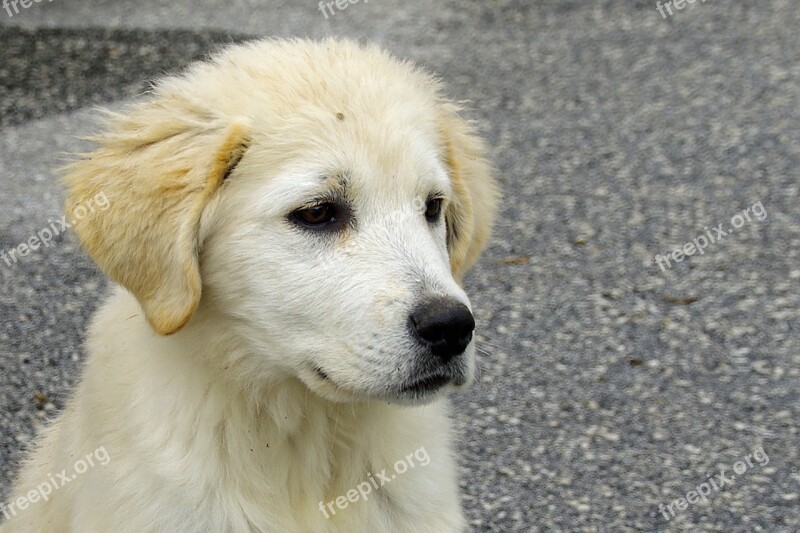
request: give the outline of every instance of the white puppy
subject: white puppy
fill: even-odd
[[[431,77],[377,49],[341,40],[320,41],[265,41],[232,47],[178,77],[164,79],[148,99],[110,117],[97,149],[69,168],[67,212],[73,214],[90,199],[105,194],[110,206],[78,222],[75,233],[96,262],[119,286],[95,318],[88,337],[85,377],[72,399],[43,436],[0,514],[8,519],[2,533],[392,532],[445,532],[463,530],[445,390],[468,385],[474,373],[473,316],[459,280],[485,246],[497,197],[481,143]]]

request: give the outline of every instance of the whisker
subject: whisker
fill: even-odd
[[[492,343],[486,340],[481,340],[476,343],[479,344],[488,346],[491,348],[497,349],[501,349],[503,347],[502,346],[495,344]]]

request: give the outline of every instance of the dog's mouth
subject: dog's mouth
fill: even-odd
[[[407,394],[420,395],[426,395],[437,391],[451,382],[453,378],[449,375],[443,373],[439,373],[415,379],[401,387],[400,392],[405,395]]]
[[[437,391],[456,379],[452,375],[442,372],[431,374],[423,377],[410,380],[400,387],[399,392],[403,395],[425,395]],[[333,383],[329,375],[323,369],[316,365],[310,365],[317,377],[326,382]]]
[[[365,398],[375,396],[381,397],[388,401],[416,403],[420,401],[427,401],[438,395],[442,390],[451,385],[458,387],[466,385],[470,381],[469,373],[459,365],[439,369],[418,374],[407,378],[399,384],[390,385],[382,391],[369,391],[365,390],[360,392],[340,386],[334,378],[325,370],[317,364],[311,363],[308,367],[320,385],[338,393],[351,394]]]

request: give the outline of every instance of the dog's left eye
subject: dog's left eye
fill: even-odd
[[[337,207],[333,204],[325,203],[299,209],[293,213],[293,218],[302,224],[306,226],[317,228],[327,226],[338,221]]]
[[[442,199],[432,199],[427,201],[426,207],[425,216],[428,221],[432,223],[437,221],[441,215]]]

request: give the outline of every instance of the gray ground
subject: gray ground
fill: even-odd
[[[484,354],[480,384],[456,400],[463,436],[460,446],[465,510],[475,531],[800,531],[800,402],[800,179],[800,15],[793,0],[695,2],[665,21],[650,1],[506,0],[460,2],[456,0],[374,0],[354,5],[326,20],[313,0],[298,2],[215,1],[130,2],[57,0],[33,4],[12,18],[0,10],[0,251],[16,246],[60,216],[62,194],[53,169],[63,161],[61,153],[85,146],[74,137],[92,132],[92,105],[116,105],[140,93],[148,80],[179,68],[222,43],[258,36],[317,36],[341,34],[374,40],[442,75],[453,96],[469,100],[488,140],[505,197],[494,243],[467,283],[476,306]],[[23,449],[41,423],[62,407],[81,370],[83,329],[105,288],[105,281],[67,233],[52,245],[9,266],[0,262],[0,502]],[[761,201],[767,219],[747,222],[719,242],[662,272],[653,259],[695,238]],[[667,521],[657,507],[682,497],[722,469],[734,481]],[[748,467],[745,457],[761,446],[770,461],[752,459]]]

